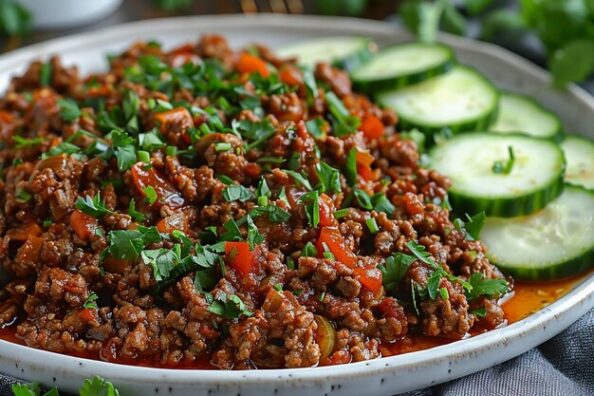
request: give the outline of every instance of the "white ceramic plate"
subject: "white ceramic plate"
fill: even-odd
[[[548,307],[515,324],[468,339],[427,350],[364,362],[338,366],[301,369],[239,371],[187,370],[167,370],[118,365],[57,354],[0,341],[0,372],[49,385],[57,384],[62,390],[77,391],[84,378],[97,374],[109,379],[121,389],[121,395],[239,395],[243,396],[324,394],[329,395],[390,395],[451,380],[505,361],[536,346],[562,331],[594,306],[594,274],[567,295]],[[235,47],[259,41],[278,48],[286,43],[314,37],[337,35],[361,35],[370,37],[381,45],[412,39],[403,29],[387,23],[363,20],[260,15],[252,17],[237,16],[176,18],[140,22],[50,41],[0,56],[0,91],[4,90],[10,76],[23,71],[27,64],[36,58],[59,54],[66,63],[77,63],[83,73],[105,69],[104,55],[122,50],[135,40],[156,38],[169,46],[195,40],[201,33],[212,32],[224,34]],[[533,95],[558,113],[567,129],[594,136],[594,99],[578,87],[572,87],[566,92],[551,90],[547,74],[518,57],[495,46],[443,35],[442,40],[454,48],[462,62],[475,66],[501,87]]]

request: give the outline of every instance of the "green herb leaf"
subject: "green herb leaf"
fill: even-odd
[[[345,169],[345,177],[349,186],[354,186],[357,181],[357,166],[356,162],[357,150],[354,146],[349,152],[347,156],[346,164]]]
[[[357,188],[356,187],[353,191],[354,196],[357,202],[360,207],[367,210],[371,210],[373,209],[373,205],[369,196],[365,191]]]
[[[43,87],[51,86],[53,73],[53,68],[50,62],[46,62],[41,65],[40,74],[40,85]]]
[[[496,174],[502,174],[506,175],[510,174],[513,168],[515,162],[515,158],[514,151],[512,146],[508,146],[508,155],[509,155],[508,159],[504,161],[500,160],[495,161],[492,166],[492,172]]]
[[[320,219],[319,206],[318,197],[319,199],[318,191],[314,190],[305,194],[301,196],[299,202],[303,204],[310,227],[316,228],[319,224]]]
[[[356,132],[360,124],[360,119],[357,117],[350,114],[340,99],[332,91],[326,92],[325,99],[329,110],[333,118],[333,134],[339,137],[348,135]]]
[[[1,33],[10,36],[24,35],[29,32],[31,28],[31,15],[27,9],[16,1],[9,0],[0,1],[0,29]]]
[[[483,211],[471,217],[467,213],[466,215],[467,221],[464,226],[468,236],[475,240],[479,239],[480,232],[483,228],[486,217],[485,212]]]
[[[371,200],[374,210],[379,213],[381,212],[385,213],[389,216],[393,215],[396,209],[394,205],[387,198],[384,193],[379,193],[372,195]]]
[[[143,190],[143,194],[145,195],[145,200],[149,205],[153,205],[157,200],[158,199],[158,195],[154,187],[150,186],[146,186]]]
[[[118,390],[114,387],[112,383],[98,376],[95,376],[91,379],[85,379],[83,385],[79,390],[79,396],[119,396]]]
[[[316,257],[318,252],[317,253],[317,249],[311,242],[307,242],[304,246],[301,252],[301,256],[304,257]]]
[[[480,296],[485,296],[491,298],[497,298],[502,296],[508,292],[508,283],[503,279],[493,279],[485,278],[482,273],[477,272],[472,274],[468,280],[471,287],[466,291],[466,295],[469,300],[475,299]]]
[[[133,197],[130,201],[128,209],[128,213],[135,221],[139,222],[143,222],[146,220],[146,216],[141,212],[137,211],[134,198]]]
[[[284,169],[283,171],[291,176],[297,183],[297,184],[302,186],[306,188],[307,190],[311,191],[312,187],[309,181],[301,174],[297,172],[290,170]]]
[[[17,149],[30,148],[38,145],[44,142],[42,137],[30,138],[24,138],[20,136],[16,135],[12,137],[12,140],[16,143],[15,148]]]
[[[385,264],[377,266],[382,273],[382,282],[387,291],[393,292],[397,291],[398,286],[411,265],[416,260],[417,259],[413,256],[398,252],[387,258]]]
[[[470,311],[471,313],[480,318],[482,318],[486,317],[487,313],[486,309],[485,307],[481,307]]]
[[[326,121],[321,117],[317,117],[306,121],[306,128],[311,135],[316,139],[319,139],[325,136],[327,125]]]
[[[32,196],[31,194],[24,190],[19,190],[15,195],[15,197],[18,202],[25,203],[31,200]]]
[[[80,110],[77,103],[72,99],[66,98],[62,98],[57,101],[60,108],[59,113],[60,117],[66,122],[72,122],[79,118],[81,114]]]
[[[242,185],[233,184],[226,187],[223,191],[222,195],[224,199],[228,202],[238,201],[243,202],[249,201],[249,200],[253,199],[253,195],[251,191],[247,188]]]
[[[207,300],[210,304],[208,308],[208,311],[217,315],[230,319],[234,319],[238,318],[242,315],[247,316],[252,316],[252,312],[248,310],[242,300],[237,296],[233,294],[229,295],[223,293],[214,298],[210,294]]]
[[[114,213],[106,207],[104,202],[101,199],[99,191],[93,198],[87,195],[83,198],[82,197],[78,197],[75,203],[75,207],[83,212],[93,216],[99,218],[107,214]]]
[[[276,223],[282,223],[288,221],[291,216],[290,214],[279,207],[271,204],[270,205],[257,207],[253,209],[248,214],[253,217],[259,217],[257,216],[267,215],[270,221]]]
[[[340,173],[337,169],[332,167],[326,163],[321,160],[316,166],[316,172],[319,180],[319,184],[318,189],[320,193],[327,192],[332,193],[341,191],[340,178]]]
[[[98,298],[97,294],[93,292],[91,292],[83,304],[83,307],[89,309],[98,309],[98,306],[96,302]]]
[[[426,250],[425,246],[419,244],[413,240],[411,240],[405,244],[414,256],[418,259],[427,264],[435,268],[437,265],[430,255]]]

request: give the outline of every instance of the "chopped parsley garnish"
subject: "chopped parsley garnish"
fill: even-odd
[[[319,198],[318,191],[314,190],[307,193],[301,196],[299,202],[304,204],[304,207],[308,222],[311,227],[316,228],[319,224],[320,219],[319,204],[318,200]]]
[[[312,187],[309,181],[302,174],[292,170],[283,169],[284,172],[288,174],[296,181],[298,185],[300,185],[304,187],[311,192],[312,188]]]
[[[316,166],[316,172],[319,180],[319,184],[317,188],[321,193],[326,192],[333,193],[341,191],[340,178],[340,173],[337,169],[332,167],[326,163],[321,160]]]
[[[207,293],[206,298],[209,304],[208,311],[216,315],[231,319],[236,319],[242,315],[247,316],[252,316],[252,313],[246,308],[244,303],[237,295],[231,294],[232,295],[222,293],[214,297],[211,294]]]
[[[98,306],[96,302],[98,298],[97,294],[93,292],[91,292],[86,299],[83,304],[83,307],[89,309],[98,309]]]
[[[62,98],[57,101],[60,108],[59,113],[60,117],[66,122],[72,122],[79,118],[81,114],[80,110],[77,103],[72,99]]]
[[[350,114],[342,102],[333,92],[330,91],[325,94],[325,99],[329,110],[333,119],[333,134],[339,137],[348,135],[356,132],[360,124],[360,119],[357,117]]]
[[[508,292],[508,283],[503,279],[493,279],[485,278],[483,274],[478,272],[472,274],[468,280],[468,282],[471,286],[470,290],[466,289],[466,295],[469,300],[471,300],[483,295],[492,298],[496,298],[500,297]]]
[[[262,143],[269,139],[275,132],[273,125],[267,120],[260,121],[240,120],[233,120],[231,124],[233,132],[237,134],[250,143],[246,145],[246,151],[259,146]]]
[[[371,199],[373,205],[373,209],[377,212],[385,212],[388,216],[392,216],[396,209],[394,205],[390,202],[384,193],[377,193],[372,196]]]
[[[279,207],[271,204],[266,205],[268,206],[262,206],[252,209],[249,213],[250,216],[255,217],[267,215],[270,221],[276,223],[282,223],[288,221],[291,215],[287,212]]]
[[[354,186],[357,181],[357,165],[356,160],[357,154],[357,150],[354,146],[348,153],[346,162],[345,171],[344,171],[347,182],[349,186]]]
[[[326,134],[327,124],[325,120],[321,116],[313,119],[306,121],[306,128],[311,135],[316,139],[322,138]]]
[[[154,130],[146,133],[142,133],[138,135],[139,147],[149,152],[156,150],[165,146],[165,144],[156,130]]]
[[[470,240],[478,240],[486,218],[485,212],[483,211],[471,217],[467,213],[466,215],[467,221],[465,222],[457,217],[453,223],[457,229],[465,234],[466,238]]]
[[[112,145],[114,150],[114,154],[117,160],[118,169],[123,172],[131,168],[137,161],[137,157],[133,139],[127,133],[117,130],[113,130],[110,135],[111,135]]]
[[[142,213],[136,210],[136,206],[134,198],[132,198],[129,203],[128,209],[128,213],[135,221],[139,222],[143,222],[146,220],[146,216]]]
[[[435,267],[436,265],[435,261],[432,259],[430,255],[426,250],[425,246],[419,244],[412,240],[405,244],[414,256],[418,259],[425,263],[431,265],[429,266]]]
[[[514,151],[512,146],[508,146],[508,158],[505,160],[498,160],[493,163],[492,168],[492,172],[496,174],[502,174],[506,175],[510,174],[513,168],[515,161],[515,156]]]
[[[140,226],[135,230],[118,230],[110,231],[108,235],[109,245],[102,254],[102,258],[109,254],[113,256],[116,259],[131,260],[133,261],[138,259],[143,249],[150,244],[161,241],[161,237],[156,227],[144,227]]]
[[[143,190],[143,192],[145,196],[145,200],[149,205],[153,205],[157,200],[158,199],[158,195],[154,187],[150,186],[146,186]]]
[[[301,256],[306,257],[313,257],[317,256],[317,249],[311,242],[307,242],[303,248],[301,252]]]
[[[87,195],[83,198],[82,197],[78,197],[75,203],[75,207],[83,212],[93,216],[99,218],[107,214],[113,213],[112,211],[106,207],[104,202],[101,199],[99,191],[93,198]]]
[[[486,317],[487,313],[486,309],[485,307],[481,307],[470,311],[471,313],[480,318],[482,318]]]
[[[15,148],[17,149],[30,148],[41,144],[45,140],[41,137],[31,138],[24,138],[20,136],[12,136],[12,140],[16,143]]]
[[[51,149],[46,152],[42,154],[41,158],[44,159],[56,156],[62,154],[73,155],[81,152],[82,150],[81,148],[67,141],[65,141],[56,146],[52,147]]]
[[[31,194],[24,190],[19,190],[15,195],[15,197],[18,202],[25,203],[31,200],[32,196]]]
[[[242,185],[233,184],[226,187],[225,188],[222,193],[223,198],[228,202],[238,201],[245,202],[251,200],[253,196],[252,192],[247,188]]]
[[[51,85],[53,72],[53,68],[50,62],[45,62],[47,63],[42,63],[40,70],[40,84],[43,88],[44,87]]]
[[[395,292],[399,284],[410,266],[416,259],[414,256],[398,252],[387,258],[385,264],[377,266],[382,273],[382,282],[387,291]]]

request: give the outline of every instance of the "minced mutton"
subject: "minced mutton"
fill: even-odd
[[[141,361],[163,367],[186,367],[207,358],[212,366],[223,369],[306,367],[374,359],[382,355],[382,346],[419,334],[460,340],[475,329],[491,329],[503,323],[503,313],[496,300],[507,290],[500,273],[484,256],[484,249],[459,222],[452,223],[447,200],[448,179],[422,167],[414,136],[396,133],[397,116],[352,90],[348,74],[323,62],[313,70],[301,70],[293,60],[282,60],[261,45],[234,52],[220,36],[203,36],[199,42],[164,52],[157,43],[139,43],[110,60],[110,72],[81,78],[75,67],[64,67],[58,58],[32,64],[22,76],[14,78],[0,105],[1,166],[0,258],[11,281],[0,291],[0,326],[14,328],[18,338],[28,346],[62,353],[95,356],[108,361]],[[499,284],[498,290],[473,293],[478,283]]]

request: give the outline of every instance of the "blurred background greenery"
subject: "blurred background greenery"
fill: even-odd
[[[100,26],[107,26],[128,21],[166,16],[211,14],[220,13],[279,12],[278,7],[285,7],[287,12],[358,17],[390,20],[403,23],[416,34],[420,40],[433,41],[437,30],[497,43],[508,48],[549,69],[557,87],[564,87],[569,81],[582,82],[594,74],[594,0],[361,0],[220,0],[216,1],[198,0],[125,0],[114,14],[95,23],[73,28],[41,32],[32,30],[32,15],[18,0],[0,0],[0,29],[3,51],[51,38]]]

